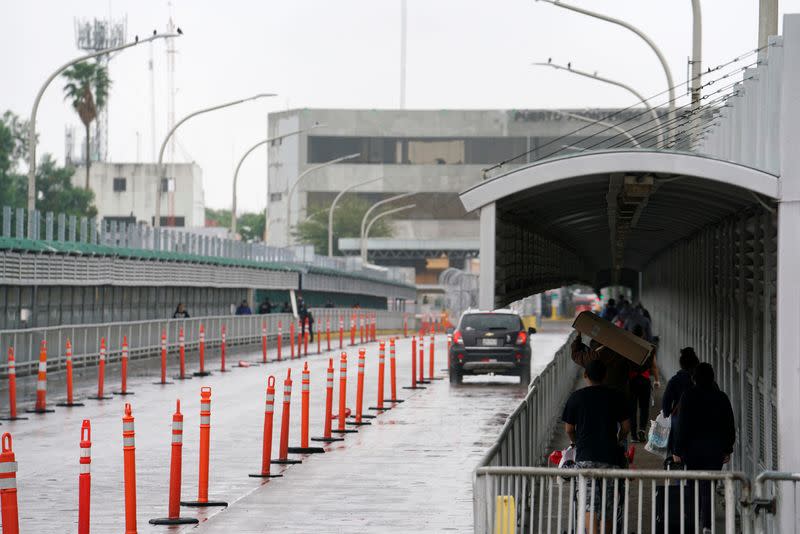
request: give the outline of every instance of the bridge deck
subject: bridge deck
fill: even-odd
[[[139,532],[177,532],[176,527],[153,527],[146,520],[166,516],[171,417],[178,397],[184,414],[183,499],[196,498],[197,480],[199,389],[206,384],[212,387],[212,429],[210,498],[230,501],[228,510],[182,508],[181,514],[201,519],[200,531],[249,533],[282,530],[297,532],[470,531],[472,522],[471,473],[478,459],[495,438],[506,417],[525,392],[498,379],[478,381],[451,388],[445,379],[417,392],[400,391],[406,402],[340,443],[330,446],[325,454],[307,458],[304,463],[286,469],[285,476],[265,483],[246,474],[259,471],[265,376],[275,373],[279,387],[289,366],[294,380],[290,445],[299,445],[301,360],[285,361],[161,386],[150,384],[155,376],[137,376],[128,381],[136,395],[103,401],[84,400],[85,408],[57,408],[54,414],[32,415],[29,421],[4,422],[0,430],[12,433],[19,468],[18,485],[21,530],[32,532],[61,532],[74,530],[77,519],[77,488],[80,429],[82,418],[92,420],[92,529],[100,533],[122,529],[124,513],[121,421],[123,402],[131,402],[136,422],[138,516]],[[311,436],[321,434],[324,402],[324,373],[327,356],[308,357],[311,374]],[[534,339],[536,365],[542,368],[565,338],[564,332],[538,334]],[[374,405],[376,393],[377,344],[369,344],[367,353],[365,405]],[[398,341],[398,380],[406,386],[410,371],[409,340]],[[355,405],[356,350],[349,351],[348,407]],[[442,335],[437,343],[437,374],[444,365],[444,339]],[[229,361],[260,358],[259,350],[229,356]],[[116,371],[107,373],[107,390],[117,389],[118,377]],[[64,396],[58,378],[48,397],[52,401]],[[273,451],[277,451],[280,409],[277,405]],[[78,393],[82,398],[91,393],[92,385],[82,380]]]

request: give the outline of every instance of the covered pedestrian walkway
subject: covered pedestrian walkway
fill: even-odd
[[[742,91],[737,92],[723,111],[717,131],[695,152],[639,150],[590,151],[534,163],[485,180],[460,195],[467,211],[480,211],[480,307],[498,307],[543,290],[580,282],[598,289],[620,285],[629,287],[652,313],[654,333],[661,335],[659,362],[666,377],[677,371],[679,348],[694,345],[701,360],[713,364],[720,387],[729,394],[735,411],[737,440],[731,468],[750,477],[769,470],[800,471],[800,412],[782,408],[800,406],[800,368],[797,363],[800,346],[800,158],[800,16],[785,17],[783,38],[777,39]],[[778,510],[783,524],[798,524],[796,506]],[[539,383],[562,400],[572,386]],[[528,465],[538,465],[543,451],[538,449],[527,458]],[[553,403],[545,418],[554,419],[560,403]],[[751,162],[747,154],[762,154]],[[751,165],[761,160],[761,170]],[[542,444],[541,435],[531,441]]]

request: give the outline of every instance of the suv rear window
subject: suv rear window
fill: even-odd
[[[518,316],[509,314],[468,314],[463,317],[460,326],[461,329],[495,330],[522,330],[522,324]]]

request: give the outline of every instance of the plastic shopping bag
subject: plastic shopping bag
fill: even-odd
[[[652,453],[663,453],[666,449],[668,442],[671,426],[671,419],[668,417],[663,417],[662,413],[659,412],[656,419],[651,422],[649,431],[647,444],[645,446],[645,450]]]

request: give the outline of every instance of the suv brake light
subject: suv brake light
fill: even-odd
[[[453,343],[461,345],[465,344],[464,343],[461,332],[457,330],[453,333],[452,339]]]
[[[527,333],[524,331],[520,331],[518,334],[516,341],[516,345],[524,345],[527,341]]]

